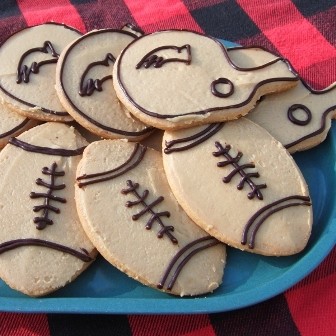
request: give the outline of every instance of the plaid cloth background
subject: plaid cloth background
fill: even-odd
[[[53,20],[71,25],[84,32],[97,28],[113,27],[118,28],[128,22],[135,23],[147,33],[160,29],[179,28],[190,29],[245,45],[255,44],[264,46],[289,59],[301,76],[315,88],[320,89],[336,81],[336,0],[269,0],[265,1],[249,0],[154,0],[150,1],[128,0],[0,0],[0,42],[20,28]],[[232,312],[203,315],[87,315],[0,313],[0,335],[35,336],[46,335],[61,336],[80,335],[259,335],[336,335],[336,252],[335,248],[322,264],[310,275],[298,284],[286,292],[258,305]]]

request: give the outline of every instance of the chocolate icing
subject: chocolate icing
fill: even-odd
[[[304,136],[288,144],[286,144],[283,146],[287,149],[289,149],[294,146],[305,140],[313,137],[320,134],[325,130],[326,124],[326,120],[328,115],[336,110],[336,105],[327,109],[322,115],[321,121],[321,125],[319,129],[318,130]]]
[[[227,160],[216,163],[218,167],[224,167],[231,164],[235,168],[230,174],[223,178],[223,183],[229,183],[233,177],[238,173],[242,177],[237,187],[238,190],[242,190],[246,182],[249,185],[252,191],[247,195],[248,199],[253,199],[256,195],[259,200],[261,200],[264,198],[260,190],[261,189],[268,187],[264,184],[256,185],[250,178],[259,178],[259,172],[245,172],[245,169],[251,168],[255,168],[255,163],[249,163],[241,165],[240,166],[239,162],[243,155],[240,151],[234,158],[228,153],[231,149],[231,145],[226,145],[224,149],[220,142],[216,141],[215,144],[218,150],[217,152],[212,152],[213,156],[218,157],[223,155]]]
[[[158,47],[147,53],[140,61],[136,66],[136,69],[138,69],[142,67],[142,66],[147,69],[153,65],[154,68],[159,68],[163,66],[165,64],[171,62],[181,62],[187,64],[185,65],[190,65],[191,61],[191,49],[189,44],[187,44],[180,47],[172,45]],[[163,50],[168,50],[166,49],[171,49],[175,50],[179,53],[180,53],[184,50],[188,51],[187,52],[187,59],[179,58],[172,58],[164,59],[163,57],[155,55],[154,53]]]
[[[50,114],[63,117],[64,116],[69,116],[68,112],[62,111],[56,111],[46,108],[42,106],[38,106],[34,104],[19,98],[7,90],[0,84],[0,90],[4,92],[6,95],[15,100],[29,107],[33,108],[37,108],[41,111],[46,114]],[[64,24],[53,22],[47,22],[43,24],[46,25],[55,25],[62,26],[66,29],[76,32],[81,35],[83,34],[81,33],[72,27],[68,26]],[[31,27],[27,27],[18,31],[10,36],[9,37],[9,38],[2,43],[1,46],[9,40],[12,36],[21,32],[27,29],[29,29],[33,27],[32,25]]]
[[[106,131],[107,131],[126,136],[139,136],[147,134],[153,131],[155,129],[152,127],[147,127],[140,131],[127,131],[107,126],[101,123],[87,115],[84,111],[73,102],[67,93],[63,83],[63,78],[67,76],[64,70],[64,66],[66,63],[67,58],[72,51],[82,40],[90,37],[95,35],[102,34],[108,32],[115,32],[127,35],[132,37],[136,39],[137,37],[136,35],[130,32],[121,30],[111,29],[104,29],[100,30],[94,31],[88,34],[83,36],[78,39],[68,48],[64,54],[63,61],[60,68],[60,83],[64,94],[68,102],[75,111],[82,117],[94,125]]]
[[[19,60],[17,70],[17,84],[23,83],[29,83],[29,78],[31,73],[38,74],[41,66],[48,64],[57,63],[59,55],[55,50],[51,42],[49,41],[45,41],[42,47],[33,48],[28,50],[23,54]],[[32,62],[31,66],[23,65],[22,64],[26,57],[32,53],[39,52],[47,54],[50,53],[53,58],[48,60],[46,60],[39,62]]]
[[[53,148],[38,146],[25,142],[14,137],[13,137],[9,139],[9,143],[24,150],[31,152],[40,153],[38,154],[54,155],[67,157],[80,155],[84,152],[85,146],[80,148],[71,150],[72,149]]]
[[[44,247],[60,251],[74,256],[84,262],[89,262],[93,261],[86,249],[80,249],[83,251],[81,252],[66,246],[56,243],[49,241],[39,239],[31,238],[27,238],[25,239],[19,239],[13,240],[6,242],[0,244],[0,254],[14,249],[19,247],[26,246],[37,246]]]
[[[290,106],[287,113],[288,119],[293,123],[300,126],[304,126],[309,124],[312,118],[312,114],[309,108],[304,105],[300,104],[294,104]],[[297,119],[294,114],[295,111],[299,109],[302,110],[306,113],[306,119],[304,120]]]
[[[82,96],[88,96],[92,95],[95,90],[100,91],[98,92],[102,91],[102,84],[107,80],[112,79],[112,75],[109,75],[105,76],[101,79],[97,79],[93,80],[94,79],[90,78],[86,81],[86,84],[84,84],[85,77],[90,70],[91,69],[96,66],[102,65],[106,67],[109,67],[111,61],[113,65],[116,59],[111,53],[107,53],[106,57],[101,61],[98,61],[90,63],[85,70],[82,75],[80,81],[80,86],[79,95]]]
[[[234,93],[234,84],[229,79],[225,78],[218,78],[218,79],[212,82],[211,85],[211,90],[212,94],[220,98],[226,98],[230,96]],[[229,90],[227,93],[223,93],[216,89],[218,84],[224,84],[229,85]]]
[[[224,123],[218,123],[216,124],[211,124],[205,128],[203,130],[188,137],[173,140],[169,141],[165,141],[165,145],[164,152],[166,154],[170,154],[170,153],[182,151],[190,149],[202,143],[218,132],[224,125]],[[189,144],[179,147],[175,145],[186,143],[189,143],[187,142],[191,142]],[[196,140],[192,142],[191,143],[192,140]]]
[[[210,236],[206,236],[195,240],[191,242],[178,251],[171,261],[166,269],[162,278],[157,286],[158,289],[163,289],[164,286],[167,280],[169,275],[171,275],[171,278],[167,286],[167,290],[171,291],[182,269],[191,258],[196,254],[206,249],[216,245],[220,243],[219,241],[214,238]],[[173,271],[174,266],[175,270]]]
[[[127,51],[136,41],[133,41],[121,52],[117,66],[117,79],[120,88],[129,101],[140,111],[150,116],[161,119],[172,119],[178,117],[190,115],[203,115],[212,112],[241,107],[247,104],[252,100],[256,93],[259,88],[266,84],[274,82],[286,81],[297,81],[299,78],[297,74],[287,59],[282,58],[275,55],[277,58],[269,62],[262,65],[251,68],[246,68],[240,67],[231,60],[226,49],[219,41],[214,38],[202,34],[197,32],[190,32],[196,34],[197,34],[214,41],[222,51],[224,57],[231,66],[233,68],[239,71],[252,71],[264,68],[268,66],[277,62],[283,62],[287,65],[289,70],[293,73],[295,77],[286,77],[272,78],[265,80],[259,82],[254,88],[248,97],[245,101],[237,104],[225,106],[214,107],[202,110],[181,114],[167,115],[163,114],[159,114],[154,111],[147,110],[138,104],[130,95],[124,85],[121,79],[120,72],[120,66],[122,62],[122,58]],[[140,37],[136,40],[142,39],[147,35]],[[190,31],[184,30],[178,30],[179,32]],[[237,48],[243,49],[243,47],[237,47]]]
[[[102,182],[110,180],[122,175],[134,168],[141,162],[145,154],[147,147],[143,146],[138,143],[135,143],[134,148],[130,156],[124,163],[117,167],[113,169],[103,172],[91,174],[84,174],[78,177],[77,176],[77,184],[79,188],[92,184]],[[78,181],[87,180],[82,182],[78,182]]]
[[[0,134],[0,139],[3,138],[4,138],[12,134],[13,134],[18,131],[25,126],[26,126],[26,125],[30,120],[29,118],[25,118],[22,122],[15,127],[8,131],[4,133]]]
[[[126,183],[128,187],[127,189],[122,189],[121,193],[125,195],[131,193],[138,199],[134,201],[129,201],[125,203],[126,207],[132,207],[139,204],[143,205],[144,207],[141,211],[136,214],[132,216],[132,220],[136,221],[145,214],[149,213],[152,215],[147,222],[145,226],[146,230],[151,230],[153,223],[157,222],[161,228],[157,234],[157,238],[161,238],[166,234],[173,244],[177,244],[178,242],[176,238],[171,234],[174,230],[174,226],[166,226],[162,221],[161,217],[170,217],[170,212],[167,211],[159,212],[154,211],[153,208],[164,200],[163,196],[158,197],[158,198],[149,204],[146,203],[146,200],[149,194],[149,192],[146,188],[143,192],[141,196],[137,190],[139,188],[139,184],[134,182],[128,179]]]
[[[300,206],[302,205],[307,206],[311,206],[310,196],[292,195],[273,202],[265,206],[260,209],[249,219],[244,228],[242,236],[241,245],[246,245],[248,237],[247,236],[253,225],[254,227],[251,233],[248,245],[250,249],[253,249],[255,244],[255,238],[258,230],[265,220],[275,213],[287,208],[294,206]],[[278,205],[282,203],[287,203],[279,206]],[[296,201],[302,201],[300,202],[294,202]]]
[[[43,210],[43,217],[35,217],[34,220],[37,229],[40,230],[44,229],[48,225],[52,225],[54,221],[49,218],[49,211],[56,213],[60,213],[60,209],[51,205],[50,202],[52,201],[57,202],[66,203],[66,199],[61,197],[56,196],[51,193],[55,190],[61,190],[65,188],[65,184],[56,185],[55,182],[56,177],[64,176],[66,172],[62,171],[56,171],[57,165],[55,161],[50,168],[46,167],[42,167],[42,174],[50,176],[50,183],[48,183],[39,178],[35,181],[37,185],[46,187],[49,191],[47,193],[43,193],[31,192],[29,197],[33,199],[38,198],[43,198],[45,202],[41,205],[33,207],[33,211],[36,212]]]
[[[330,107],[322,114],[321,121],[321,125],[319,129],[296,140],[288,144],[283,145],[287,150],[303,141],[313,137],[320,134],[325,130],[326,124],[326,120],[328,115],[336,110],[336,105],[334,105]],[[313,94],[319,95],[323,95],[323,94],[331,91],[336,89],[336,83],[322,90],[315,90],[311,87],[301,78],[300,77],[301,82],[306,88],[308,90]],[[311,111],[305,106],[300,104],[296,104],[291,106],[288,111],[288,118],[293,122],[290,118],[290,113],[291,115],[290,109],[293,108],[292,106],[299,105],[300,107],[301,108],[305,110],[307,114],[307,120],[310,120],[306,123],[308,124],[311,120]],[[307,124],[302,124],[305,125]]]

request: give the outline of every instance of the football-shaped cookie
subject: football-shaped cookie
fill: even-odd
[[[311,232],[312,222],[312,208],[307,185],[299,169],[290,155],[280,143],[261,127],[245,118],[234,121],[215,124],[177,131],[166,131],[163,138],[163,159],[166,175],[173,192],[180,204],[191,218],[206,231],[220,240],[236,248],[265,255],[290,255],[301,251],[306,245]]]
[[[73,119],[64,109],[59,100],[55,90],[55,71],[58,58],[64,47],[77,38],[82,35],[79,31],[62,24],[50,22],[43,24],[26,28],[15,33],[8,38],[0,47],[0,89],[4,100],[14,108],[19,113],[27,117],[44,121],[69,121]]]
[[[248,113],[262,95],[287,89],[296,85],[298,78],[287,61],[262,49],[256,49],[252,58],[241,65],[230,58],[230,54],[220,42],[215,39],[195,32],[178,30],[171,30],[158,32],[140,37],[128,45],[123,51],[117,60],[114,69],[113,82],[118,97],[131,113],[144,122],[155,127],[163,129],[173,129],[184,128],[199,124],[235,119]]]
[[[63,286],[73,280],[90,265],[96,255],[96,250],[83,230],[77,214],[74,197],[75,172],[82,153],[87,144],[85,140],[75,132],[73,128],[60,123],[46,123],[28,130],[16,138],[12,138],[0,154],[0,220],[2,229],[0,233],[0,277],[12,288],[32,296],[38,296],[47,294]]]
[[[105,29],[93,31],[79,38],[69,45],[62,53],[57,64],[56,71],[56,90],[63,105],[76,121],[93,133],[104,138],[127,138],[131,140],[139,140],[149,135],[153,128],[147,126],[133,118],[130,114],[120,103],[115,93],[112,82],[112,70],[115,60],[123,49],[138,36],[125,30]]]
[[[222,281],[223,271],[226,259],[225,246],[194,224],[178,204],[170,189],[163,170],[161,153],[141,145],[120,140],[102,140],[90,144],[85,150],[77,171],[76,202],[79,216],[86,232],[100,253],[112,264],[125,273],[144,284],[163,291],[178,295],[195,295],[210,292],[217,288]]]

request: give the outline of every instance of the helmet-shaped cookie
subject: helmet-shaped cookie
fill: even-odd
[[[73,280],[92,263],[96,254],[96,250],[84,232],[76,211],[74,196],[75,171],[82,154],[86,141],[70,127],[60,123],[46,123],[28,130],[16,138],[12,138],[5,148],[0,152],[0,204],[1,214],[0,219],[2,229],[0,233],[0,277],[11,287],[26,294],[33,296],[44,295],[61,287]]]
[[[221,284],[226,256],[225,246],[202,230],[190,219],[177,203],[170,189],[163,170],[161,153],[136,143],[132,143],[121,140],[104,140],[90,144],[85,150],[77,171],[76,204],[84,229],[101,254],[112,264],[130,276],[148,286],[177,295],[194,295],[211,292]]]
[[[184,130],[165,132],[163,140],[163,162],[169,183],[178,201],[192,219],[206,231],[220,240],[236,248],[265,255],[290,255],[301,251],[306,245],[311,232],[312,222],[312,208],[306,183],[296,163],[280,143],[261,127],[245,118],[236,121],[208,125]]]
[[[64,47],[77,38],[82,35],[79,31],[62,24],[50,22],[43,24],[26,28],[19,31],[10,36],[0,47],[0,89],[4,100],[9,104],[19,113],[31,118],[46,121],[69,121],[73,119],[66,111],[61,104],[55,90],[55,71],[58,58]]]
[[[109,138],[127,138],[131,140],[139,140],[149,135],[153,128],[147,126],[133,118],[127,110],[120,103],[115,93],[112,82],[112,70],[115,60],[123,49],[138,36],[125,30],[105,29],[93,31],[77,39],[63,51],[57,64],[56,73],[56,89],[62,104],[78,123],[100,137]]]
[[[194,125],[235,119],[249,112],[261,96],[268,93],[281,91],[295,86],[297,82],[297,76],[292,70],[288,62],[262,49],[255,53],[256,61],[252,59],[247,66],[241,66],[233,61],[225,48],[220,42],[213,38],[189,31],[175,30],[158,32],[140,37],[125,48],[118,59],[114,68],[114,85],[118,96],[122,102],[137,118],[150,125],[163,129],[172,129],[185,128]]]
[[[284,145],[287,150],[291,153],[308,149],[317,145],[324,141],[331,126],[331,119],[335,118],[336,114],[336,82],[323,90],[314,90],[302,79],[299,84],[294,88],[288,91],[270,95],[266,97],[257,105],[255,109],[248,114],[248,118],[266,129],[278,140]]]

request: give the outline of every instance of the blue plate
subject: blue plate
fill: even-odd
[[[336,153],[336,125],[333,124],[326,141],[314,149],[293,155],[308,183],[313,203],[314,215],[314,222],[311,238],[306,248],[302,253],[288,257],[265,257],[244,252],[234,249],[228,249],[228,258],[223,283],[214,293],[196,298],[179,298],[146,287],[126,276],[100,258],[74,282],[52,294],[43,298],[30,298],[11,289],[4,283],[0,281],[0,311],[29,312],[82,313],[155,314],[182,314],[223,312],[248,306],[268,299],[288,289],[306,276],[319,265],[332,249],[336,241],[335,173]]]

